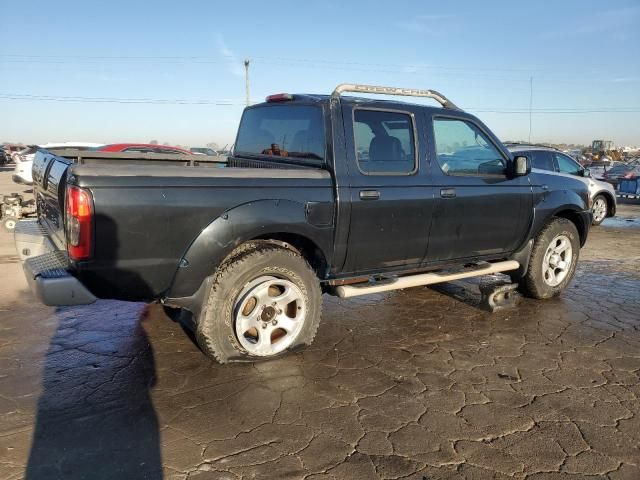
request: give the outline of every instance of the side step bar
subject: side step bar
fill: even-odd
[[[365,283],[358,285],[344,285],[336,287],[335,291],[338,297],[343,298],[349,298],[357,296],[394,290],[427,285],[480,276],[491,274],[517,270],[520,266],[519,262],[512,260],[493,263],[489,263],[486,267],[473,269],[448,274],[430,273],[426,273],[394,278],[388,281],[384,281],[375,284]]]

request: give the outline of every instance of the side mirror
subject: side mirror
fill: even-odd
[[[581,169],[581,175],[584,177],[591,177],[591,174],[590,169],[586,168],[585,167],[582,171]]]
[[[528,157],[524,156],[515,156],[514,159],[514,176],[524,176],[528,175],[531,171],[531,165]]]

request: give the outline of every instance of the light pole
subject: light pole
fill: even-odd
[[[530,79],[530,91],[529,112],[529,143],[531,143],[532,123],[532,113],[533,91],[533,76],[531,76]]]
[[[245,87],[246,101],[246,105],[249,106],[250,104],[250,93],[249,72],[249,68],[250,62],[249,58],[244,60],[245,74]]]

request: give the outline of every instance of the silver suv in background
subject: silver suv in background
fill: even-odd
[[[581,165],[568,155],[552,147],[524,144],[505,144],[510,152],[515,155],[527,156],[531,163],[533,170],[537,170],[555,173],[560,176],[566,176],[572,178],[579,177],[588,187],[591,201],[593,218],[593,225],[600,225],[605,218],[614,216],[617,209],[615,189],[610,183],[592,178],[589,170]]]

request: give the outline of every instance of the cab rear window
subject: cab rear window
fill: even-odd
[[[238,133],[235,149],[236,155],[247,154],[262,156],[294,158],[323,161],[325,157],[325,140],[322,110],[320,106],[296,105],[276,105],[250,108],[244,112]]]

